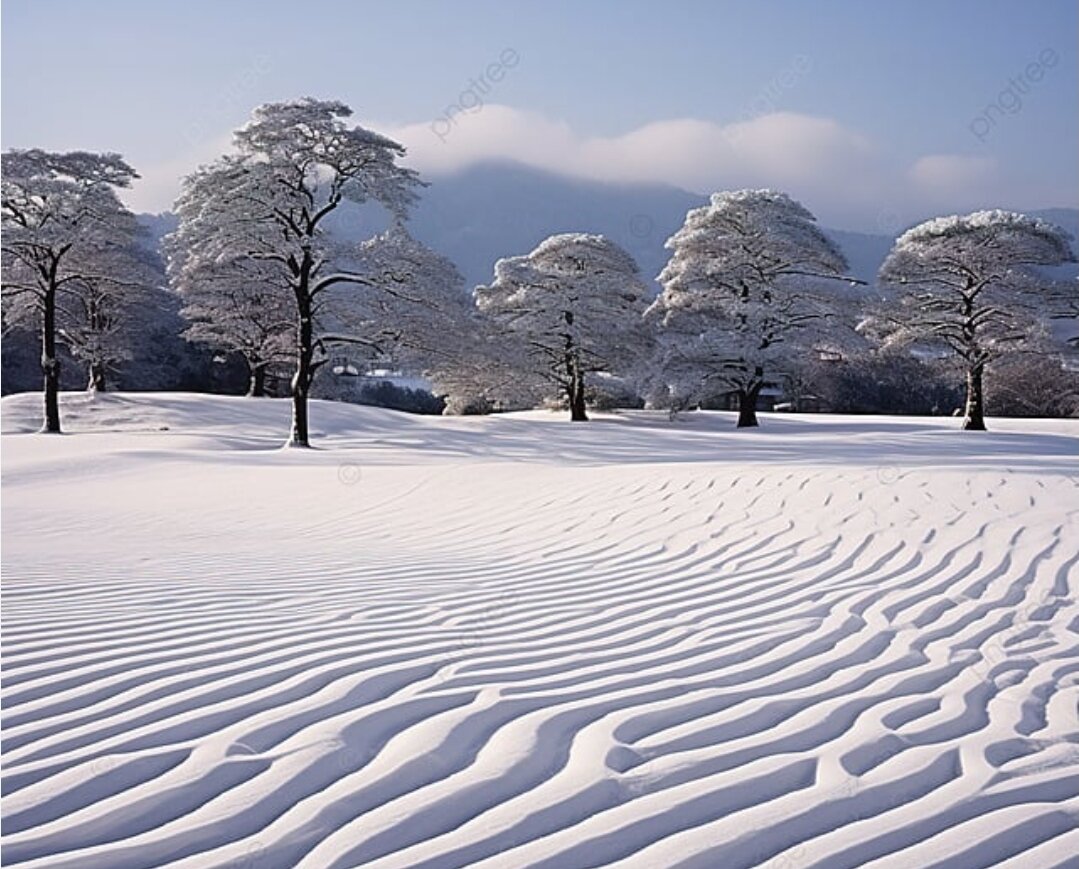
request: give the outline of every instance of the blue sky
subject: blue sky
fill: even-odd
[[[5,0],[2,9],[2,146],[120,150],[146,178],[130,197],[136,208],[166,209],[180,175],[225,149],[229,134],[257,103],[308,94],[347,101],[361,123],[396,136],[409,147],[412,162],[432,177],[489,157],[513,159],[556,171],[604,180],[668,182],[695,190],[768,185],[790,190],[831,223],[871,229],[874,222],[991,205],[1020,208],[1079,204],[1079,5],[1072,0],[844,0],[491,2],[273,2]],[[496,81],[476,78],[507,58]]]

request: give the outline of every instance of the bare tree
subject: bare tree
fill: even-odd
[[[990,366],[991,379],[987,382],[986,407],[993,415],[1027,417],[1079,417],[1079,371],[1067,368],[1059,357],[1051,354],[1037,355],[1015,353],[1006,355]]]
[[[94,252],[94,268],[100,275],[71,281],[57,297],[57,334],[74,358],[86,365],[88,377],[87,389],[96,392],[105,392],[109,378],[117,372],[122,364],[132,360],[142,341],[142,335],[154,328],[164,315],[159,298],[164,279],[158,258],[138,243],[145,234],[131,215],[124,230],[130,233],[132,241],[128,247]]]

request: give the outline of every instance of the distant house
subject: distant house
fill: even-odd
[[[736,391],[729,391],[709,398],[701,402],[700,408],[710,410],[726,410],[735,411],[740,410],[740,397]],[[783,394],[781,389],[773,387],[764,387],[759,394],[756,405],[756,411],[775,411],[776,404]]]
[[[347,361],[333,364],[331,370],[334,375],[340,377],[356,377],[361,376],[362,372],[355,364]]]
[[[811,394],[806,394],[775,404],[774,410],[778,412],[807,413],[828,413],[832,411],[831,405],[824,399],[819,396]]]

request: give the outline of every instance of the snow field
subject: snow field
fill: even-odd
[[[3,863],[22,866],[633,867],[1068,866],[1079,847],[1079,426],[1069,422],[993,422],[989,435],[958,433],[956,420],[767,416],[760,432],[734,431],[729,414],[605,416],[583,425],[544,412],[478,419],[422,418],[342,405],[312,404],[317,451],[281,450],[287,402],[160,394],[64,398],[70,436],[26,436],[37,424],[38,396],[3,399]]]

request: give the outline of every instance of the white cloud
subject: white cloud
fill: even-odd
[[[131,188],[120,192],[124,203],[137,212],[159,212],[170,210],[179,192],[181,178],[189,174],[201,165],[210,162],[230,149],[232,135],[227,131],[218,135],[209,137],[197,142],[190,142],[186,150],[169,159],[154,163],[141,161],[136,158],[130,159],[140,176],[133,184]]]
[[[601,181],[672,184],[703,195],[724,188],[775,187],[791,194],[834,225],[861,226],[871,231],[906,217],[910,203],[902,167],[889,167],[870,138],[832,119],[789,112],[773,112],[723,124],[689,118],[653,122],[617,136],[586,136],[575,132],[568,124],[497,103],[430,122],[400,125],[372,124],[408,147],[408,163],[429,175],[447,174],[488,159],[511,160],[553,172]]]
[[[586,136],[574,130],[568,123],[500,104],[488,104],[431,122],[396,124],[360,119],[361,123],[395,138],[408,148],[407,163],[429,177],[448,174],[486,160],[508,160],[560,174],[608,182],[672,184],[701,194],[745,187],[775,187],[800,199],[826,223],[885,233],[933,215],[985,207],[1025,207],[1041,202],[1020,179],[1003,177],[993,158],[946,154],[926,155],[908,166],[886,157],[871,139],[831,118],[777,111],[725,124],[688,118],[652,122],[618,136]],[[179,189],[179,178],[229,149],[230,133],[222,129],[218,135],[201,135],[180,154],[158,163],[135,162],[143,177],[124,198],[137,210],[160,211],[170,207]]]
[[[997,164],[995,158],[947,154],[924,156],[915,162],[908,172],[908,177],[924,194],[933,199],[966,200],[984,195],[985,188],[996,180]]]
[[[588,137],[577,134],[567,124],[506,106],[494,104],[431,122],[393,127],[378,126],[409,147],[409,162],[426,173],[445,174],[487,159],[509,159],[554,172],[604,181],[669,183],[704,194],[726,185],[797,185],[817,191],[842,178],[851,179],[851,172],[870,172],[875,161],[873,147],[867,139],[832,120],[791,113],[774,113],[726,125],[693,119],[681,119],[653,122],[617,137]]]

